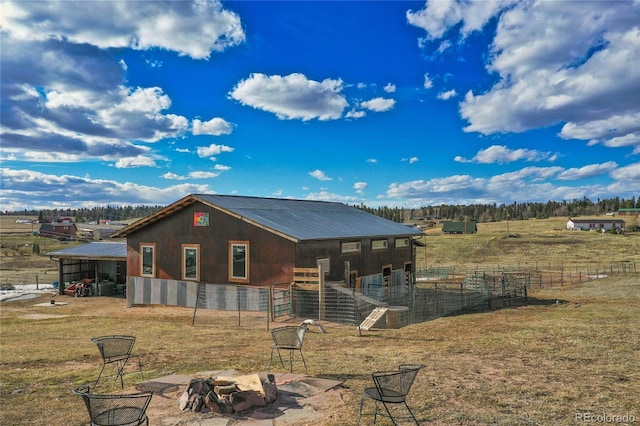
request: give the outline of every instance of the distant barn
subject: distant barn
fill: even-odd
[[[444,221],[443,224],[442,232],[448,234],[469,234],[477,232],[477,222],[473,221]]]

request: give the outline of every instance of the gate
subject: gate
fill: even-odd
[[[291,315],[291,306],[290,289],[286,288],[279,288],[271,287],[271,292],[272,310],[271,314],[273,319],[278,318],[285,316]]]

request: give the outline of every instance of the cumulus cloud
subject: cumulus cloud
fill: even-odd
[[[433,82],[428,73],[425,73],[424,76],[424,80],[423,87],[426,89],[431,89],[433,86]]]
[[[474,31],[480,30],[492,17],[512,4],[517,2],[517,0],[487,0],[480,2],[467,2],[432,0],[428,0],[424,8],[415,12],[411,10],[406,12],[406,16],[408,23],[425,30],[429,39],[439,39],[454,26],[462,24],[460,31],[464,37]]]
[[[564,171],[557,175],[558,180],[574,180],[590,178],[596,176],[608,173],[614,171],[618,167],[617,163],[613,161],[610,161],[605,163],[599,164],[592,164],[588,165],[578,168],[571,168]]]
[[[115,168],[127,168],[148,167],[156,167],[156,164],[154,160],[148,157],[142,156],[135,157],[131,157],[119,159],[115,164]]]
[[[324,171],[317,169],[309,173],[310,176],[321,181],[330,181],[333,179],[332,178],[327,176]]]
[[[0,16],[1,60],[3,69],[1,98],[2,146],[18,161],[41,161],[54,155],[63,161],[101,160],[114,162],[116,167],[152,166],[145,144],[183,136],[189,129],[188,118],[167,112],[172,103],[170,97],[159,87],[127,87],[127,64],[105,49],[126,47],[141,50],[156,48],[171,50],[196,59],[206,59],[213,53],[244,42],[244,35],[238,15],[223,9],[219,1],[152,2],[134,2],[126,3],[107,1],[78,2],[62,1],[35,2],[7,1],[2,3],[3,12]],[[194,122],[196,134],[228,134],[230,130],[221,118],[206,123]]]
[[[131,182],[120,182],[104,179],[93,179],[88,176],[64,175],[59,176],[27,170],[16,170],[5,168],[0,168],[0,178],[3,183],[3,190],[0,201],[4,209],[17,211],[23,209],[25,205],[31,206],[35,209],[70,208],[82,208],[107,205],[138,205],[142,204],[155,205],[169,204],[182,197],[192,193],[213,193],[207,185],[200,185],[184,183],[163,188],[138,184]],[[119,194],[115,203],[113,194]]]
[[[506,132],[518,132],[558,124],[564,124],[559,136],[566,139],[578,139],[611,147],[632,146],[634,154],[640,153],[640,135],[638,94],[640,90],[640,73],[628,71],[636,68],[640,60],[640,7],[635,1],[601,2],[597,1],[582,3],[578,9],[573,2],[532,1],[528,2],[508,1],[428,1],[422,10],[407,12],[407,20],[411,24],[424,29],[428,40],[436,41],[458,29],[463,40],[472,32],[484,28],[491,18],[497,18],[497,27],[486,66],[488,70],[498,76],[496,84],[484,93],[467,92],[460,106],[460,114],[468,123],[464,130],[487,135]]]
[[[344,110],[349,104],[342,93],[343,87],[343,80],[326,79],[320,82],[308,79],[304,74],[295,73],[284,76],[277,75],[269,76],[259,73],[253,73],[246,79],[239,82],[229,94],[231,98],[238,101],[243,105],[273,113],[280,119],[299,119],[306,121],[314,119],[323,120],[332,120],[341,118]]]
[[[192,123],[192,133],[195,135],[212,135],[216,136],[225,135],[231,134],[233,130],[233,126],[228,122],[221,118],[217,117],[203,123],[200,119],[194,119]]]
[[[195,59],[208,59],[212,52],[219,52],[244,42],[245,36],[240,19],[237,14],[224,9],[218,0],[205,1],[151,2],[145,1],[124,3],[113,1],[55,1],[39,2],[3,1],[2,28],[17,38],[29,41],[44,41],[52,37],[67,40],[75,44],[88,44],[102,48],[128,48],[144,50],[156,47],[177,52]]]
[[[213,157],[222,153],[229,152],[233,152],[234,148],[226,145],[214,144],[208,145],[210,146],[197,147],[197,155],[202,158],[206,158]]]
[[[612,171],[611,175],[614,179],[630,183],[636,183],[640,182],[640,162],[631,164],[617,169]]]
[[[444,92],[440,92],[437,96],[438,99],[444,100],[448,100],[458,95],[457,94],[455,90],[456,89],[451,89],[451,90]]]
[[[468,163],[493,164],[496,163],[500,164],[509,163],[517,161],[521,161],[537,162],[545,160],[553,161],[558,157],[550,152],[542,152],[538,150],[530,149],[517,149],[513,150],[503,145],[493,145],[487,148],[479,150],[473,158],[469,159],[459,156],[454,157],[455,162]]]
[[[358,194],[364,194],[365,189],[369,188],[368,187],[368,183],[364,182],[358,182],[354,183],[353,187]]]
[[[406,158],[402,158],[401,161],[406,162],[410,163],[408,164],[413,164],[419,161],[419,158],[416,156],[412,156],[414,157]]]
[[[391,83],[389,83],[384,87],[384,91],[388,93],[394,93],[396,90],[396,85]]]
[[[361,107],[362,107],[375,112],[383,112],[391,110],[397,102],[393,99],[378,97],[367,101],[361,102]]]

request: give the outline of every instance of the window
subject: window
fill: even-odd
[[[400,248],[409,247],[409,238],[397,238],[395,241],[395,246],[396,248]]]
[[[373,240],[372,243],[372,250],[384,250],[388,248],[388,241],[386,240]]]
[[[150,277],[155,277],[155,244],[146,244],[144,243],[140,245],[141,260],[141,264],[140,271],[141,276]]]
[[[343,242],[341,248],[342,253],[360,252],[361,250],[361,243],[359,242]]]
[[[230,262],[229,267],[229,280],[237,282],[249,282],[249,243],[241,241],[232,241],[230,244],[230,253],[229,258]]]
[[[182,274],[184,280],[199,280],[199,245],[195,244],[190,245],[182,245],[182,263],[183,267]]]

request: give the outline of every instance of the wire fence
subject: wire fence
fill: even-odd
[[[197,306],[206,309],[215,309],[236,312],[238,326],[264,321],[268,330],[270,322],[294,318],[319,320],[348,325],[359,326],[378,308],[384,308],[386,312],[375,321],[375,328],[397,328],[446,316],[485,311],[526,304],[539,289],[573,285],[610,276],[639,275],[636,262],[621,262],[604,265],[526,264],[482,266],[466,269],[458,267],[443,267],[418,270],[415,276],[402,271],[392,271],[391,275],[379,274],[363,277],[358,288],[347,288],[344,282],[327,282],[322,292],[308,286],[282,285],[259,290],[258,303],[246,303],[244,292],[240,291],[237,296],[231,297],[229,291],[200,289]],[[196,323],[197,307],[193,314]],[[198,316],[206,316],[203,311]]]

